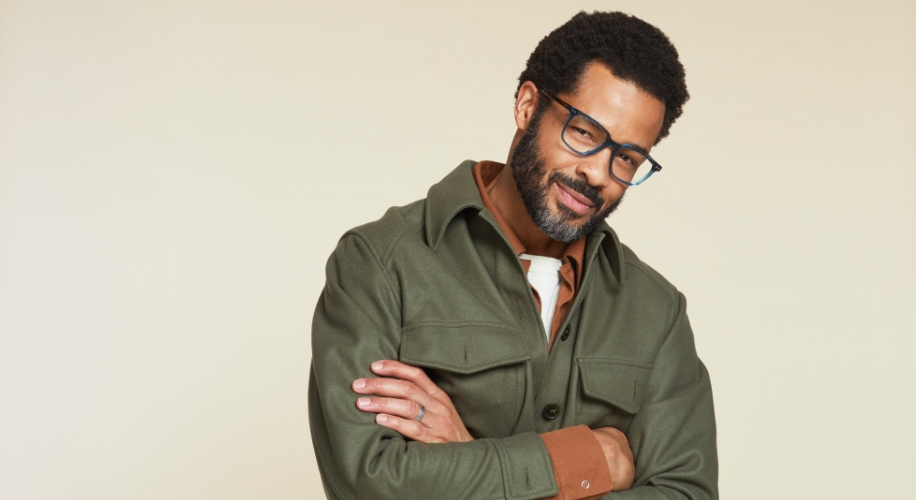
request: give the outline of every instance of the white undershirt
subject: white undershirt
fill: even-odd
[[[562,260],[549,257],[524,254],[520,258],[531,262],[527,276],[529,282],[538,293],[541,303],[541,317],[545,332],[549,340],[561,283],[561,276],[559,270],[562,265]]]

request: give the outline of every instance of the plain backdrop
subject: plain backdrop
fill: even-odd
[[[671,37],[686,67],[691,98],[670,136],[652,152],[666,169],[632,192],[610,222],[625,242],[687,295],[699,353],[711,372],[717,413],[723,499],[907,498],[916,461],[916,432],[913,427],[916,334],[916,3],[911,0],[413,2],[0,0],[0,499],[315,499],[323,496],[309,435],[306,401],[311,314],[323,284],[324,261],[345,229],[379,218],[386,208],[424,197],[428,188],[464,159],[505,160],[514,129],[512,106],[517,77],[536,42],[579,10],[626,10],[658,26]]]

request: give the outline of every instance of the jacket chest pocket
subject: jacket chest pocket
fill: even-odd
[[[627,429],[633,416],[638,413],[648,379],[653,365],[643,363],[601,358],[579,358],[580,388],[576,404],[577,422],[595,428],[611,426],[623,431]]]
[[[493,323],[471,324],[463,323],[459,325],[432,324],[404,327],[400,349],[400,362],[423,368],[435,384],[448,394],[464,424],[474,438],[510,436],[520,415],[525,393],[525,362],[531,358],[523,347],[516,330],[511,327]]]

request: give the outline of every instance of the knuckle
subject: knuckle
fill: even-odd
[[[443,409],[441,403],[435,400],[429,401],[427,405],[425,405],[427,413],[437,413],[446,415],[449,413],[446,411],[442,411]]]
[[[412,395],[416,392],[416,388],[413,384],[409,383],[402,383],[401,386],[401,392],[405,395],[410,396],[408,395]]]

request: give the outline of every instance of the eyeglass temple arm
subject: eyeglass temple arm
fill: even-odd
[[[572,106],[561,99],[543,90],[539,89],[538,90],[539,92],[549,98],[555,101],[567,109],[572,107]]]

